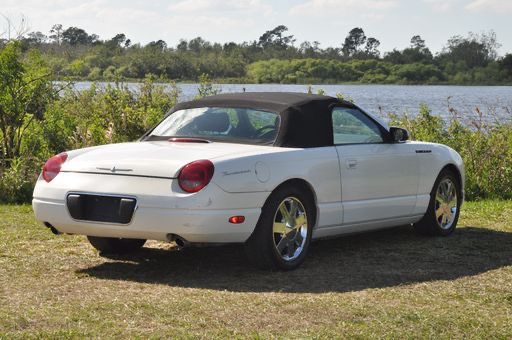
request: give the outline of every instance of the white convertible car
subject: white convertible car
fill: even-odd
[[[147,239],[174,241],[180,246],[199,244],[244,243],[250,260],[259,267],[275,269],[293,269],[303,262],[312,239],[410,224],[421,234],[448,235],[455,230],[463,197],[464,176],[463,163],[458,153],[445,145],[407,141],[408,135],[405,129],[391,127],[351,103],[327,96],[295,93],[239,93],[219,95],[182,103],[174,107],[159,124],[136,142],[100,146],[70,151],[52,157],[45,164],[34,191],[33,206],[36,217],[54,232],[86,235],[93,246],[102,252],[116,253],[133,251],[143,246]]]

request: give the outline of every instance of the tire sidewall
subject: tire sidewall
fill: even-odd
[[[446,236],[452,233],[455,229],[457,225],[459,217],[461,204],[462,195],[461,188],[459,181],[456,177],[452,172],[448,170],[444,170],[439,175],[432,190],[428,213],[429,215],[429,220],[435,225],[436,231],[439,235]],[[450,228],[446,229],[442,228],[439,224],[435,216],[436,210],[436,197],[437,191],[441,182],[446,179],[450,179],[456,187],[457,199],[457,208],[454,220]]]
[[[301,189],[293,187],[283,187],[274,192],[265,204],[262,210],[262,214],[257,226],[264,235],[264,239],[266,251],[270,252],[271,258],[277,268],[288,270],[295,268],[303,262],[308,252],[311,241],[313,228],[315,223],[313,210],[314,208],[314,204],[311,198]],[[279,206],[286,198],[295,198],[301,202],[306,212],[308,226],[306,240],[301,254],[296,259],[289,261],[283,259],[276,248],[274,241],[273,226],[275,215]]]

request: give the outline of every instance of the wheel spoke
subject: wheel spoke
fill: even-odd
[[[281,222],[274,222],[273,227],[273,231],[274,233],[278,233],[284,235],[286,235],[289,231],[290,229],[286,227],[286,224]]]
[[[304,237],[301,232],[297,232],[296,236],[295,237],[295,241],[298,247],[300,247],[302,245],[304,238]]]
[[[287,246],[287,254],[289,258],[292,258],[294,255],[296,248],[294,240],[293,240],[289,242]]]
[[[443,214],[443,210],[440,206],[436,211],[436,219],[440,219],[438,218]]]
[[[448,201],[449,197],[449,184],[445,182],[442,189],[442,194],[444,201],[444,202]]]
[[[451,192],[450,198],[448,203],[450,207],[456,207],[457,203],[457,194],[455,189]]]
[[[290,225],[292,221],[295,222],[295,217],[297,213],[298,205],[296,201],[295,200],[291,200],[290,205],[289,215],[290,217]]]
[[[453,185],[451,181],[449,181],[448,183],[447,181],[446,188],[446,195],[447,201],[450,201],[451,200],[452,188]]]
[[[447,196],[446,203],[449,203],[453,198],[453,190],[449,189],[451,190],[447,192]]]
[[[276,247],[277,247],[278,252],[282,255],[284,250],[288,244],[289,242],[289,240],[287,236],[281,238]]]
[[[306,218],[305,214],[301,213],[295,220],[295,227],[298,228],[299,228],[306,224]]]
[[[444,201],[444,199],[439,189],[438,192],[436,194],[436,201],[440,204],[442,204]]]
[[[456,200],[454,200],[448,203],[448,205],[449,209],[451,210],[456,209],[457,205],[457,204]]]
[[[283,218],[285,222],[285,223],[289,223],[290,219],[290,213],[286,206],[285,202],[284,202],[280,205],[279,210]]]
[[[446,215],[447,217],[447,221],[452,221],[453,215],[451,208],[447,213]]]

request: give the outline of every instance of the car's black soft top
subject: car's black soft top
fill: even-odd
[[[340,106],[357,108],[354,104],[333,97],[303,93],[281,92],[246,92],[242,93],[229,93],[206,97],[198,100],[183,102],[176,105],[168,114],[184,109],[204,107],[220,107],[249,108],[275,112],[281,116],[281,126],[274,146],[299,147],[305,148],[328,146],[333,145],[332,121],[331,112],[333,107]]]

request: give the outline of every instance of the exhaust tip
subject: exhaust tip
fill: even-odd
[[[185,247],[185,241],[181,238],[177,238],[175,241],[178,246],[181,247]]]
[[[179,248],[182,248],[187,247],[191,244],[189,242],[180,236],[178,235],[169,233],[169,234],[166,235],[166,237],[169,242],[173,242],[174,241]]]
[[[49,228],[54,235],[60,235],[63,234],[59,231],[52,225],[48,222],[44,222],[43,224],[48,228]]]

